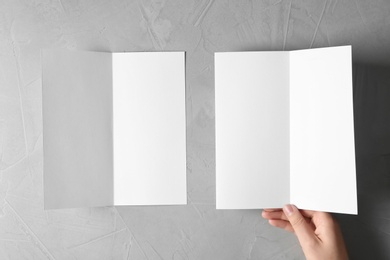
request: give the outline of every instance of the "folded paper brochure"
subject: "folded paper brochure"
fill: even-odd
[[[186,176],[185,63],[184,52],[167,52],[111,53],[61,50],[42,50],[43,104],[44,181],[44,209],[123,205],[153,205],[186,204]]]
[[[357,214],[357,204],[352,91],[352,63],[350,46],[281,52],[228,52],[215,54],[216,171],[216,203],[217,209],[279,208],[288,203],[296,204],[299,208],[342,213]]]

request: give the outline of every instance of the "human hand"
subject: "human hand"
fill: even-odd
[[[282,209],[264,209],[262,216],[269,221],[270,225],[295,233],[299,241],[305,255],[308,260],[344,260],[348,259],[348,255],[338,223],[334,219],[330,213],[305,210],[299,210],[295,205],[287,205]]]

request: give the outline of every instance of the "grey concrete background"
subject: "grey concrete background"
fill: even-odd
[[[283,50],[352,44],[354,59],[354,94],[359,216],[338,215],[352,259],[390,259],[390,2],[377,0],[343,0],[311,1],[307,0],[227,1],[208,0],[158,1],[0,0],[0,259],[268,259],[304,259],[299,244],[294,236],[269,226],[260,216],[262,210],[215,211],[215,178],[213,52],[218,51]],[[55,48],[118,52],[128,51],[186,50],[186,88],[188,143],[187,160],[188,206],[146,207],[114,207],[43,211],[41,85],[40,48]]]

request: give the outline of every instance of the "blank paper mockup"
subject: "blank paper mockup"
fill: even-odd
[[[357,203],[352,90],[352,63],[350,46],[344,46],[285,52],[228,52],[215,54],[216,150],[216,204],[218,209],[280,208],[289,203],[297,204],[298,208],[342,213],[357,214]]]
[[[185,109],[185,59],[184,52],[168,52],[110,53],[58,50],[43,50],[42,55],[43,101],[44,184],[44,209],[124,205],[165,205],[186,204],[186,132]]]

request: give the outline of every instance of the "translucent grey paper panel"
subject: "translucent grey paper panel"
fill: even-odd
[[[112,57],[110,53],[102,53],[78,51],[54,50],[43,50],[42,55],[43,89],[44,181],[44,201],[45,209],[83,207],[101,206],[112,205],[113,201],[113,151],[112,126]]]

